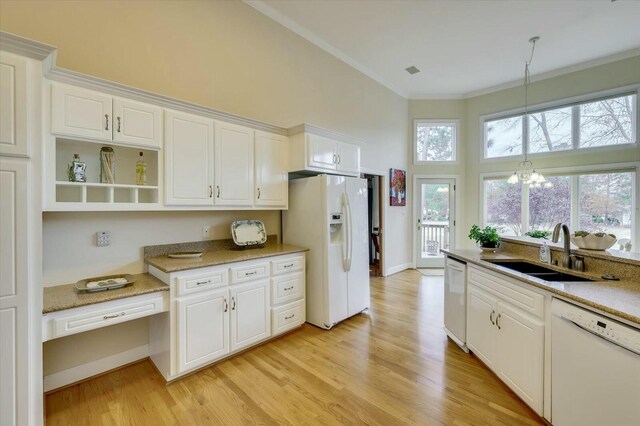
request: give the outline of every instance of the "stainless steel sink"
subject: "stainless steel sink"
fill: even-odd
[[[556,271],[552,269],[532,263],[524,261],[512,261],[490,260],[485,260],[495,265],[516,271],[534,277],[547,281],[556,282],[590,282],[594,280],[574,275]]]

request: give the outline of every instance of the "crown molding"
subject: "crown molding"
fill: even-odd
[[[243,0],[244,3],[303,38],[365,75],[390,90],[404,98],[408,98],[408,93],[404,90],[391,83],[384,78],[339,49],[330,44],[321,38],[270,6],[262,0]]]
[[[13,34],[8,32],[0,31],[0,50],[9,52],[34,59],[42,61],[46,60],[50,55],[56,51],[56,47],[39,42]]]
[[[532,74],[532,78],[540,81],[568,74],[630,58],[640,56],[640,48],[636,48],[572,65],[546,72],[537,74]],[[512,88],[523,86],[523,80],[520,79],[462,94],[413,94],[409,96],[409,100],[430,100],[453,99],[468,99]]]
[[[288,135],[290,136],[302,133],[310,133],[316,135],[325,137],[331,139],[354,144],[362,145],[366,144],[362,140],[334,131],[330,130],[310,124],[305,123],[292,127],[288,129]]]

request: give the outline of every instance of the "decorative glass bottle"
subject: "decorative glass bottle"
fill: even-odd
[[[68,167],[68,178],[70,182],[86,182],[86,164],[80,160],[79,154],[74,154],[72,161],[69,162]]]
[[[102,147],[100,151],[101,173],[101,183],[115,184],[115,154],[113,148],[109,147]]]
[[[136,163],[136,184],[139,185],[146,185],[146,163],[143,158],[143,152],[139,152],[139,159]]]

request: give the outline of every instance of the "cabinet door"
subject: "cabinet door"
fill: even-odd
[[[27,163],[22,160],[0,159],[0,235],[0,425],[19,425],[28,423],[29,378],[28,361],[30,355],[28,338],[29,304],[28,292],[29,280],[29,260],[28,198]]]
[[[307,135],[307,165],[310,167],[332,170],[336,170],[337,164],[336,141],[321,136],[313,135]]]
[[[359,174],[360,170],[360,147],[351,144],[343,143],[338,143],[337,147],[337,169],[346,173],[353,174]]]
[[[27,59],[0,51],[0,155],[29,156],[27,109],[27,70],[28,64]]]
[[[231,351],[233,352],[265,339],[271,335],[269,292],[269,280],[258,281],[231,287]]]
[[[216,183],[215,198],[215,204],[223,206],[252,206],[254,197],[253,192],[253,164],[254,130],[244,127],[222,122],[216,122],[215,153],[215,179]]]
[[[114,124],[114,141],[129,144],[156,149],[160,149],[162,144],[162,109],[155,106],[128,100],[119,98],[115,98],[113,102]]]
[[[177,299],[178,345],[178,372],[183,372],[204,365],[229,353],[229,309],[228,288],[197,296]]]
[[[214,126],[213,120],[189,114],[172,111],[165,111],[165,166],[166,204],[173,205],[213,205],[213,148]]]
[[[112,112],[112,97],[107,95],[80,88],[58,84],[52,84],[52,133],[56,134],[108,141],[112,140],[113,119]]]
[[[288,203],[288,141],[286,137],[262,132],[256,132],[255,145],[255,198],[254,202],[255,206],[267,206],[286,207]]]
[[[540,320],[531,317],[520,310],[500,300],[498,304],[498,316],[496,317],[497,339],[496,351],[497,365],[496,371],[509,387],[539,414],[542,415],[543,393],[543,366],[544,344],[544,323]]]
[[[470,284],[468,288],[467,309],[467,345],[485,364],[493,369],[496,361],[496,333],[497,329],[494,323],[497,315],[496,310],[497,299]]]

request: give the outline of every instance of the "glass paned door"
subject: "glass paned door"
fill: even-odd
[[[415,240],[416,260],[416,268],[444,268],[444,256],[440,250],[451,248],[453,243],[454,229],[454,199],[455,185],[453,179],[428,179],[417,179],[416,192],[416,236]]]

